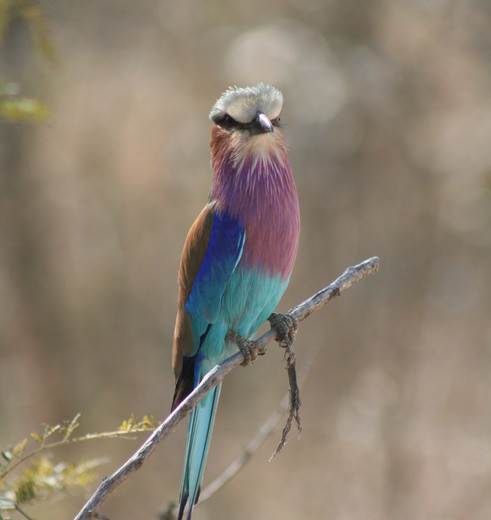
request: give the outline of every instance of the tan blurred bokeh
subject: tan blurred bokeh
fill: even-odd
[[[48,125],[0,125],[0,447],[5,447],[47,423],[55,423],[82,413],[82,432],[111,430],[132,413],[167,416],[173,391],[170,351],[175,313],[177,269],[185,234],[207,197],[210,180],[208,111],[217,97],[229,84],[246,85],[265,80],[281,88],[286,99],[282,119],[301,202],[302,236],[296,268],[280,309],[284,311],[331,281],[349,265],[376,254],[382,258],[380,274],[361,283],[302,325],[295,346],[300,360],[317,344],[322,349],[302,393],[303,433],[299,441],[293,436],[280,456],[269,464],[281,427],[236,479],[197,510],[192,518],[273,519],[324,518],[339,520],[489,519],[491,515],[491,49],[491,4],[486,0],[347,1],[271,2],[127,1],[46,2],[63,66],[53,71],[34,55],[28,34],[20,23],[11,26],[1,55],[1,73],[48,102],[54,115]],[[215,476],[239,453],[276,406],[288,386],[282,355],[275,346],[250,369],[238,369],[224,384],[205,480]],[[163,503],[177,498],[187,427],[182,424],[146,465],[108,499],[101,511],[113,519],[155,518]],[[111,456],[103,474],[111,473],[138,447],[140,441],[98,441],[54,452],[55,460]],[[26,510],[37,520],[73,518],[86,496],[73,494],[64,500],[44,502]]]

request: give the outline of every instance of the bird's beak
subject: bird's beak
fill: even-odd
[[[254,122],[256,127],[259,132],[260,133],[264,133],[273,132],[274,127],[269,118],[264,114],[260,112],[257,114]]]

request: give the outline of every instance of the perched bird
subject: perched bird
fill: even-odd
[[[172,357],[176,385],[172,410],[194,389],[212,368],[242,348],[247,362],[251,362],[250,341],[256,331],[271,315],[288,285],[297,252],[300,228],[298,197],[280,127],[280,114],[283,102],[282,93],[274,87],[261,83],[253,87],[228,89],[216,102],[209,115],[213,125],[211,132],[211,163],[213,175],[209,200],[190,229],[184,245],[178,278],[178,307]],[[192,510],[199,498],[221,384],[200,402],[190,416],[180,495],[179,520],[183,517],[188,502],[187,519],[191,518]],[[230,332],[236,341],[231,341]]]

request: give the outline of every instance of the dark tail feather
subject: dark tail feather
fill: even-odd
[[[189,357],[184,356],[183,359],[183,364],[180,375],[176,383],[171,409],[171,412],[194,390],[194,376],[195,356]]]

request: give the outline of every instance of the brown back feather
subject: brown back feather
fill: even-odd
[[[181,259],[178,281],[178,305],[174,336],[172,356],[172,362],[176,383],[176,387],[172,406],[172,410],[192,391],[194,383],[194,370],[189,363],[183,370],[183,357],[189,355],[195,347],[190,318],[185,305],[191,291],[194,280],[199,270],[209,242],[215,210],[215,202],[207,204],[195,221],[190,229],[186,238]]]

